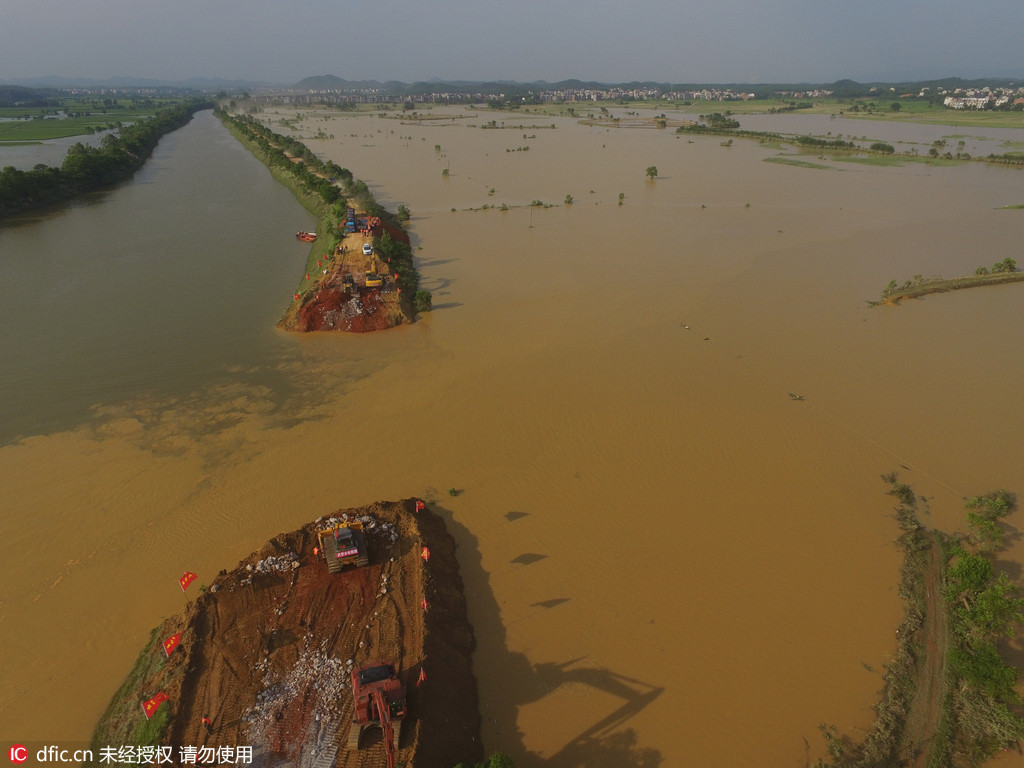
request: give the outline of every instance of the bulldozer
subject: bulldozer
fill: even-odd
[[[347,748],[353,751],[358,750],[361,738],[366,731],[374,727],[381,727],[388,768],[394,768],[396,751],[399,744],[403,719],[406,714],[405,692],[392,663],[374,661],[350,671],[354,705],[354,719],[348,735]]]
[[[348,565],[359,567],[366,566],[370,563],[367,539],[361,522],[356,519],[317,531],[320,550],[326,560],[329,573],[339,573]]]

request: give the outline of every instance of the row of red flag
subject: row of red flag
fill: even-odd
[[[143,702],[142,706],[148,721],[163,703],[169,700],[169,695],[162,691],[151,698]],[[163,640],[162,645],[166,655],[169,657],[172,652],[177,648],[181,641],[182,634],[179,632]],[[184,593],[190,584],[197,578],[197,574],[187,571],[179,579],[179,585]]]

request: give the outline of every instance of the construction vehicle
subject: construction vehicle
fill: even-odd
[[[370,270],[365,273],[365,283],[366,287],[380,287],[383,283],[383,276],[378,272],[376,258],[375,256],[371,256],[371,265]]]
[[[353,565],[359,567],[370,565],[367,541],[362,523],[356,519],[317,531],[320,551],[324,556],[330,573],[340,573],[346,565]]]
[[[392,663],[375,661],[351,670],[351,678],[354,706],[354,719],[348,735],[347,746],[349,750],[358,750],[362,734],[374,727],[381,727],[388,768],[394,768],[396,751],[399,743],[403,719],[406,714],[405,692]]]

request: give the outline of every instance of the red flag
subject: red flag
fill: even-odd
[[[424,546],[423,545],[420,557],[426,562],[430,559],[430,551],[428,547]]]
[[[198,576],[194,573],[186,571],[183,576],[179,578],[179,583],[181,587],[184,593],[186,589]]]
[[[156,711],[163,703],[169,699],[169,696],[163,692],[159,692],[152,698],[144,702],[142,705],[148,721]]]
[[[425,670],[421,668],[416,684],[418,688],[422,683],[426,681],[426,677]]]
[[[167,656],[171,654],[180,643],[181,639],[181,633],[176,633],[163,641],[163,647]]]
[[[429,607],[429,604],[426,598],[424,597],[421,601],[422,610],[427,611]]]
[[[425,503],[421,500],[417,500],[415,504],[415,508],[417,512],[425,511]]]

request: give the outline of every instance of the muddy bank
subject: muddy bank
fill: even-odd
[[[378,729],[364,736],[359,752],[344,747],[353,714],[349,677],[350,668],[375,659],[394,663],[406,688],[409,708],[398,747],[398,760],[412,766],[441,766],[482,759],[477,689],[470,662],[476,639],[469,624],[453,541],[440,517],[427,510],[417,512],[415,499],[337,511],[296,531],[278,536],[230,571],[222,571],[204,591],[193,585],[197,597],[182,614],[164,620],[96,730],[93,744],[137,744],[144,717],[140,704],[160,692],[168,694],[166,730],[151,743],[172,746],[176,763],[180,746],[252,748],[253,764],[351,768],[383,765],[386,759]],[[356,518],[364,523],[370,550],[370,565],[329,575],[324,560],[314,554],[317,530],[334,521]],[[166,659],[161,640],[181,632],[181,644]],[[200,720],[206,714],[213,721],[209,733]],[[429,562],[421,559],[422,547],[429,547]]]
[[[882,300],[871,304],[898,305],[903,299],[915,299],[931,294],[978,287],[1024,281],[1024,272],[1006,272],[994,274],[967,276],[958,278],[926,280],[913,285],[887,289],[883,293]]]

